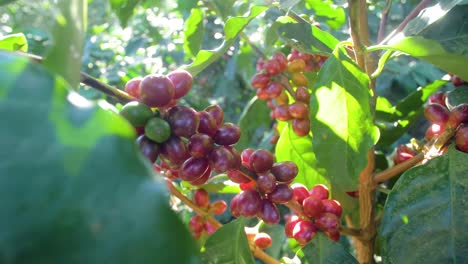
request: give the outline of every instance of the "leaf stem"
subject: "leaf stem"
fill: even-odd
[[[168,188],[171,194],[175,196],[185,204],[199,215],[205,218],[217,229],[223,226],[220,222],[215,219],[212,215],[200,208],[188,198],[184,195],[175,187],[170,179],[165,178]],[[249,246],[251,251],[254,256],[262,261],[267,264],[279,264],[281,263],[267,254],[262,250],[253,244],[249,242]]]
[[[392,5],[392,0],[386,0],[386,4],[384,10],[382,11],[382,15],[381,20],[379,26],[377,41],[377,43],[381,42],[384,37],[385,33],[385,28],[387,19],[390,9]]]
[[[373,182],[376,184],[386,181],[396,176],[412,167],[424,159],[424,153],[421,152],[415,156],[386,170],[383,171],[376,174],[373,178]]]

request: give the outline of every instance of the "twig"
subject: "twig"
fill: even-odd
[[[389,12],[392,5],[392,0],[386,0],[386,4],[384,10],[382,11],[382,15],[381,20],[379,25],[379,29],[378,34],[377,43],[381,42],[384,37],[385,33],[385,28],[388,15]]]
[[[419,14],[421,10],[425,8],[429,3],[430,5],[431,0],[422,0],[405,18],[394,31],[387,36],[382,42],[379,42],[379,46],[380,45],[387,42],[394,36],[403,30],[406,25],[414,18]]]
[[[126,92],[119,89],[111,86],[100,81],[83,72],[80,72],[80,82],[102,92],[117,99],[122,103],[126,103],[128,102],[137,100]],[[39,56],[33,54],[22,52],[17,52],[17,53],[30,59],[37,62],[43,62],[43,58]]]
[[[199,215],[207,219],[217,229],[223,226],[220,222],[215,219],[212,215],[205,211],[200,208],[184,195],[175,187],[170,179],[166,178],[166,183],[171,194],[175,196],[179,199],[186,205],[196,212]],[[279,264],[280,262],[270,256],[263,251],[261,249],[250,243],[249,242],[249,246],[254,256],[262,261],[267,264]]]
[[[394,166],[393,167],[378,173],[373,177],[373,182],[376,184],[386,181],[396,176],[412,167],[424,159],[424,153],[421,152],[415,156],[405,161]]]

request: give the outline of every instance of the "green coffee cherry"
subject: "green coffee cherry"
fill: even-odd
[[[171,131],[169,123],[165,121],[165,120],[158,117],[154,117],[150,119],[146,122],[145,129],[145,135],[152,140],[158,143],[162,143],[168,140],[171,134]]]
[[[128,103],[123,106],[120,112],[121,115],[126,119],[135,127],[139,127],[144,126],[149,119],[153,116],[153,113],[151,109],[146,105],[140,102],[136,101],[133,101]]]

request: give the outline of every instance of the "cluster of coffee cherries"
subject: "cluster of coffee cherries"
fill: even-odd
[[[294,198],[302,207],[304,216],[300,216],[293,214],[286,215],[285,233],[288,238],[294,238],[302,247],[314,238],[318,231],[321,231],[333,241],[338,241],[340,237],[339,228],[340,218],[342,214],[342,205],[337,201],[329,198],[329,190],[325,185],[321,184],[316,185],[309,190],[304,185],[296,183],[292,186],[294,193]]]
[[[458,149],[464,152],[468,152],[468,102],[460,104],[449,110],[446,103],[446,93],[442,92],[438,92],[429,97],[428,103],[424,109],[424,114],[427,120],[432,123],[426,132],[426,138],[429,142],[431,140],[436,136],[441,135],[446,128],[456,129],[455,139],[455,143]]]
[[[283,121],[291,121],[293,130],[298,136],[304,136],[308,134],[310,130],[309,107],[310,92],[309,85],[309,81],[305,73],[318,71],[327,58],[320,55],[313,55],[305,53],[292,49],[287,58],[283,53],[279,52],[275,53],[270,59],[265,60],[260,59],[257,64],[257,74],[252,77],[251,84],[255,90],[258,98],[267,101],[267,105],[271,110],[271,118]],[[290,104],[290,98],[294,99]],[[278,138],[276,134],[274,141]]]
[[[293,198],[293,191],[289,185],[294,179],[298,173],[298,169],[295,163],[287,161],[283,162],[274,162],[274,155],[267,150],[263,149],[256,150],[249,148],[243,151],[241,155],[243,170],[234,170],[228,171],[227,175],[233,182],[240,183],[240,186],[243,191],[233,197],[230,205],[231,213],[234,217],[244,216],[245,217],[258,217],[268,224],[277,224],[280,220],[280,215],[276,204],[285,204]]]
[[[252,241],[257,247],[261,249],[265,249],[271,246],[272,242],[272,239],[270,235],[264,232],[260,232],[259,233],[258,228],[253,228],[245,227],[245,231],[248,241]]]
[[[172,179],[179,178],[194,185],[202,185],[208,180],[213,170],[219,173],[238,168],[241,164],[240,154],[232,147],[240,138],[240,129],[237,125],[230,123],[223,123],[224,111],[217,105],[212,105],[199,112],[190,107],[175,105],[178,99],[190,90],[192,82],[192,77],[187,71],[180,71],[170,72],[167,76],[157,75],[149,75],[141,79],[133,79],[126,84],[126,91],[138,100],[128,103],[122,107],[120,113],[136,128],[138,135],[137,141],[142,152],[154,165],[155,169],[165,174]],[[153,111],[154,106],[158,109]]]
[[[226,202],[222,200],[218,200],[210,204],[210,198],[208,192],[204,189],[199,189],[194,192],[193,197],[193,202],[200,208],[211,214],[219,215],[224,213],[227,207]],[[215,227],[208,221],[203,217],[199,215],[195,215],[190,218],[189,224],[189,228],[194,238],[198,239],[202,236],[204,232],[208,235],[210,235],[216,231],[216,227]]]

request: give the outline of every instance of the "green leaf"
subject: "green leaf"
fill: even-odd
[[[322,67],[316,80],[310,102],[312,139],[314,151],[318,162],[318,166],[324,169],[331,182],[333,194],[340,202],[348,196],[344,192],[358,190],[358,177],[367,164],[367,154],[378,138],[378,130],[373,124],[372,112],[370,105],[369,77],[349,58],[345,55],[342,49],[336,49]]]
[[[286,123],[280,132],[280,136],[276,146],[275,153],[276,159],[278,162],[285,161],[294,161],[298,167],[299,172],[293,182],[304,184],[308,188],[310,188],[317,184],[321,183],[330,186],[329,181],[325,178],[323,172],[317,166],[316,159],[313,148],[311,136],[300,137],[295,134],[291,127],[290,123]]]
[[[142,1],[140,0],[109,0],[111,7],[113,11],[117,16],[122,26],[122,27],[126,27],[129,19],[133,14],[135,7]]]
[[[230,180],[226,174],[220,174],[213,177],[211,177],[207,183],[201,186],[193,186],[186,182],[182,181],[181,184],[185,186],[189,186],[193,188],[193,189],[197,189],[202,188],[211,193],[232,193],[236,194],[240,192],[241,192],[241,190],[238,184],[231,181]]]
[[[18,34],[5,35],[7,36],[0,37],[0,49],[2,49],[10,51],[20,51],[27,52],[28,50],[28,45],[27,40],[23,33],[16,33]]]
[[[385,205],[381,227],[383,258],[383,263],[468,263],[468,230],[465,223],[468,218],[468,170],[466,165],[468,158],[468,154],[459,151],[452,145],[444,155],[433,159],[425,164],[413,168],[404,173],[397,181],[387,200]]]
[[[244,17],[235,17],[229,18],[226,22],[224,27],[224,31],[225,35],[223,44],[215,50],[203,50],[199,51],[195,59],[192,64],[185,66],[184,69],[190,72],[194,76],[199,73],[209,65],[218,59],[223,54],[229,49],[237,37],[247,24],[257,16],[265,11],[268,7],[257,6],[253,6],[251,10],[250,9],[250,14]]]
[[[207,2],[210,2],[215,9],[217,14],[223,19],[225,19],[233,14],[233,7],[236,1],[237,0],[210,0]]]
[[[192,8],[190,17],[185,21],[184,40],[184,48],[187,54],[194,56],[198,53],[201,47],[201,44],[204,32],[204,15],[202,10],[198,8]]]
[[[336,263],[345,264],[358,264],[357,260],[339,243],[331,240],[322,233],[318,233],[306,246],[301,249],[298,255],[304,255],[303,259],[308,263],[321,264],[332,264]]]
[[[61,78],[55,77],[38,64],[12,54],[0,53],[0,113],[9,126],[0,126],[0,145],[9,151],[0,151],[0,208],[0,263],[152,263],[156,260],[162,263],[198,263],[196,249],[187,229],[168,205],[168,198],[164,183],[154,178],[152,167],[139,152],[135,142],[135,135],[130,124],[117,114],[103,108],[105,103],[99,102],[100,107],[72,92],[68,92],[66,82]]]
[[[3,5],[5,5],[13,2],[17,0],[0,0],[0,6]]]
[[[448,93],[447,92],[447,97],[446,102],[447,106],[450,110],[459,105],[460,104],[468,104],[468,86],[464,85],[466,86],[460,86],[453,90]]]
[[[223,226],[210,236],[206,242],[205,246],[205,250],[202,254],[203,263],[209,264],[226,263],[240,264],[255,263],[252,255],[244,229],[244,218],[239,218]]]
[[[446,71],[454,74],[463,79],[468,79],[468,68],[465,66],[468,56],[466,56],[449,52],[444,49],[441,44],[434,40],[424,38],[419,36],[413,37],[406,37],[389,45],[380,45],[368,48],[369,51],[377,50],[381,49],[399,51],[420,59],[428,62]]]
[[[279,2],[281,8],[284,9],[289,12],[294,6],[300,2],[300,0],[282,0],[284,1],[280,1],[280,4]]]
[[[258,100],[256,96],[248,102],[243,111],[238,122],[242,132],[241,137],[235,146],[237,150],[241,151],[249,147],[255,148],[261,141],[264,137],[271,129],[271,121],[269,117],[270,111],[265,102],[261,100]]]
[[[281,38],[287,43],[300,51],[308,53],[318,53],[329,54],[333,51],[335,47],[339,42],[333,35],[307,23],[301,23],[285,22],[278,26],[278,33]]]
[[[432,83],[423,87],[421,87],[403,99],[394,106],[383,97],[378,97],[376,107],[376,122],[380,129],[380,134],[379,145],[383,147],[389,146],[404,134],[423,114],[423,106],[431,95],[436,92],[439,88],[447,83],[447,81],[437,80]]]
[[[325,0],[327,1],[319,0],[306,0],[306,7],[315,11],[314,17],[318,20],[324,19],[327,24],[333,29],[338,29],[343,26],[346,21],[346,15],[344,9],[335,5],[332,0]]]
[[[80,80],[81,59],[85,33],[86,33],[87,1],[85,0],[60,0],[57,5],[53,5],[52,7],[56,13],[55,18],[55,24],[52,32],[53,34],[53,45],[43,64],[50,70],[57,74],[61,75],[73,88],[77,88]]]

